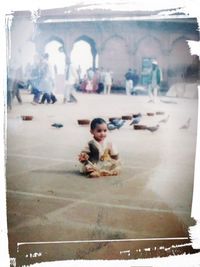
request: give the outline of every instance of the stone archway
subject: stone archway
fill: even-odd
[[[74,42],[73,46],[71,50],[70,57],[72,64],[76,67],[79,72],[80,78],[82,79],[86,73],[89,68],[93,68],[94,69],[98,66],[96,63],[96,55],[98,55],[91,52],[94,50],[91,46],[91,43],[82,39],[78,38],[78,40]]]
[[[79,42],[81,41],[85,42],[90,46],[92,58],[92,63],[91,67],[94,69],[98,67],[97,64],[97,53],[96,44],[94,40],[90,37],[86,35],[82,35],[80,36],[76,39],[75,40],[73,43],[73,46]],[[72,53],[72,50],[71,51]]]
[[[124,76],[128,69],[129,68],[131,67],[130,56],[128,49],[128,47],[125,41],[122,37],[118,35],[116,35],[109,37],[103,44],[101,49],[101,53],[99,57],[99,65],[105,69],[110,69],[110,70],[113,74],[113,83],[117,85],[123,85],[125,80]]]
[[[169,78],[173,79],[173,78],[177,81],[181,81],[184,79],[188,68],[193,65],[194,61],[194,56],[191,55],[189,46],[187,42],[187,37],[183,36],[180,36],[180,37],[173,41],[171,45],[169,57],[169,69],[168,67]]]
[[[144,58],[153,58],[158,60],[160,65],[163,65],[161,61],[162,57],[161,43],[160,40],[155,37],[151,35],[148,35],[143,37],[137,42],[135,51],[135,55],[136,65],[139,66],[139,71],[141,71],[141,69],[142,65],[141,65],[143,57]]]
[[[50,37],[44,40],[43,45],[41,51],[41,53],[48,53],[49,57],[49,64],[51,68],[52,77],[53,77],[55,84],[55,93],[61,93],[61,95],[64,91],[65,75],[65,60],[66,56],[65,51],[65,47],[64,43],[62,39],[56,36],[50,36]]]
[[[49,60],[50,64],[54,64],[54,65],[56,69],[56,73],[59,74],[63,74],[65,69],[65,54],[63,50],[63,45],[61,42],[54,39],[53,39],[47,43],[46,44],[44,48],[44,52],[49,54]]]

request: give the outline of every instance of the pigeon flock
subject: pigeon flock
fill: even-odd
[[[155,126],[149,126],[140,124],[143,115],[140,113],[136,114],[133,114],[132,116],[132,120],[129,126],[132,126],[133,124],[133,129],[138,130],[147,130],[151,132],[154,132],[158,130],[160,126],[160,124],[164,124],[168,122],[170,117],[170,115],[168,115],[157,123]],[[113,131],[111,130],[119,129],[123,126],[126,121],[120,118],[113,118],[107,123],[108,129],[108,130]],[[178,129],[187,129],[190,127],[191,119],[192,118],[188,118],[187,121]],[[156,112],[155,114],[158,115],[163,115],[166,113],[164,112]],[[154,113],[148,113],[145,115],[152,116],[154,115]]]
[[[153,116],[154,114],[155,113],[149,113],[145,114],[137,113],[138,114],[134,114],[130,117],[132,118],[130,123],[129,126],[132,126],[133,124],[133,129],[138,130],[147,130],[153,133],[159,129],[161,123],[162,124],[166,123],[169,121],[170,115],[168,115],[157,123],[155,126],[149,126],[140,124],[141,121],[143,116],[147,115],[148,116]],[[118,130],[123,127],[125,123],[128,119],[127,120],[120,118],[111,118],[110,118],[108,123],[107,121],[107,126],[109,131]],[[191,119],[192,118],[188,118],[187,121],[178,129],[187,129],[190,127]],[[56,128],[59,129],[63,127],[63,124],[59,123],[53,123],[51,126]],[[155,114],[158,115],[164,115],[164,112],[156,112]]]
[[[147,130],[151,132],[154,132],[158,130],[159,128],[159,124],[155,125],[156,126],[152,126],[140,125],[140,123],[142,118],[142,114],[140,113],[132,115],[132,120],[130,124],[129,123],[130,127],[132,125],[134,126],[133,129],[143,130]],[[108,130],[112,131],[111,130],[119,129],[125,124],[126,120],[125,120],[118,118],[119,119],[115,118],[114,119],[110,119],[110,121],[108,124],[107,122]],[[167,119],[168,121],[168,118]]]

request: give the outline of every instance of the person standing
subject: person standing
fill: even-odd
[[[98,72],[99,72],[99,80],[97,92],[98,93],[100,94],[101,93],[104,91],[104,79],[105,73],[103,68],[102,66]]]
[[[66,66],[65,83],[64,96],[63,103],[70,102],[77,102],[77,100],[74,94],[75,85],[78,83],[79,79],[78,73],[76,69],[72,64],[68,58],[66,58]]]
[[[150,75],[150,82],[148,86],[148,92],[150,99],[148,102],[151,102],[156,103],[157,101],[158,89],[159,91],[161,80],[162,82],[162,74],[161,70],[158,65],[158,62],[155,60],[153,60],[152,63],[152,69]]]
[[[126,83],[125,81],[126,95],[130,95],[133,90],[133,70],[132,72],[131,68],[129,68],[125,75]]]
[[[111,90],[112,82],[112,77],[111,73],[109,69],[107,69],[107,70],[104,74],[104,94],[110,94]]]
[[[92,68],[89,68],[87,71],[87,76],[86,80],[87,78],[86,88],[85,86],[86,92],[91,93],[93,92],[93,84],[94,72]]]

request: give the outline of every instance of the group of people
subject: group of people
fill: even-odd
[[[84,78],[80,81],[80,85],[79,87],[82,92],[93,93],[99,93],[110,94],[112,85],[113,83],[112,73],[109,69],[105,70],[101,67],[99,70],[97,67],[94,71],[92,68],[89,68],[84,76]],[[149,71],[149,81],[147,85],[146,85],[150,100],[149,102],[156,102],[157,97],[160,84],[162,80],[162,73],[157,61],[153,60],[152,63],[152,67]],[[138,76],[136,69],[132,70],[130,67],[127,72],[126,72],[124,76],[125,78],[125,85],[126,95],[130,95],[130,94],[134,93],[134,88],[139,82],[139,74]]]
[[[110,94],[111,88],[113,82],[112,73],[109,69],[104,70],[104,69],[102,66],[99,70],[97,67],[94,71],[92,68],[89,68],[83,78],[80,82],[80,89],[82,92],[93,93],[99,93]]]
[[[50,103],[54,104],[57,100],[56,96],[54,95],[55,85],[54,77],[55,75],[54,71],[48,61],[50,56],[46,53],[41,56],[36,55],[34,58],[34,63],[28,66],[25,72],[26,83],[20,82],[24,79],[20,79],[21,75],[21,68],[18,68],[15,72],[15,78],[8,78],[8,107],[11,107],[12,98],[15,96],[21,105],[22,101],[20,94],[20,89],[26,87],[29,89],[34,96],[33,99],[32,104],[39,104]],[[78,70],[71,64],[70,60],[67,56],[66,58],[65,81],[63,103],[70,102],[78,102],[74,94],[75,87],[80,89],[81,91],[89,93],[99,93],[110,94],[113,82],[112,73],[109,69],[104,70],[104,67],[94,69],[89,68],[83,78],[81,80]],[[149,75],[150,78],[147,87],[148,93],[150,98],[149,102],[156,102],[158,92],[162,78],[162,74],[157,61],[153,60],[151,69]],[[125,75],[125,84],[126,94],[129,95],[133,92],[134,88],[139,82],[139,77],[136,71],[129,68]]]
[[[152,60],[152,66],[149,70],[148,76],[149,76],[148,82],[147,82],[146,86],[148,93],[150,99],[149,102],[154,102],[154,104],[157,100],[158,90],[159,90],[162,79],[162,72],[156,60]],[[131,70],[133,69],[129,68],[125,75],[125,84],[126,94],[129,95],[134,92],[134,87],[138,84],[139,80],[139,76],[137,74],[136,70]]]
[[[13,108],[12,107],[12,102],[15,96],[20,104],[22,104],[22,100],[20,92],[21,89],[26,89],[30,90],[31,94],[33,94],[33,100],[31,103],[35,105],[38,104],[44,104],[45,102],[54,104],[58,100],[54,94],[55,84],[53,76],[53,72],[50,65],[48,61],[49,55],[45,53],[43,56],[35,55],[33,64],[28,64],[24,72],[23,71],[21,66],[17,68],[11,67],[8,69],[7,82],[7,104],[9,109]]]
[[[46,53],[41,57],[40,58],[37,54],[34,59],[34,63],[29,72],[26,73],[28,80],[28,87],[30,88],[31,92],[34,96],[33,99],[32,104],[39,104],[37,103],[44,104],[46,101],[49,105],[50,103],[54,104],[57,100],[54,94],[55,82],[53,78],[53,72],[50,65],[48,61],[49,57],[50,56]]]

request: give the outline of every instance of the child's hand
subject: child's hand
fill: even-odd
[[[83,152],[82,153],[81,152],[79,156],[79,160],[82,164],[83,163],[89,159],[89,157],[87,153]]]

